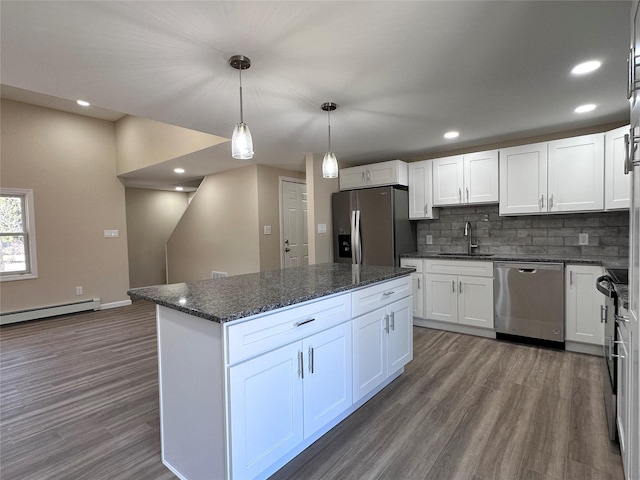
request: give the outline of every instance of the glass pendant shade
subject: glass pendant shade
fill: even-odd
[[[234,129],[232,137],[232,157],[236,159],[241,159],[245,160],[252,159],[254,154],[251,134],[249,128],[244,122],[238,123]]]
[[[338,178],[338,164],[336,156],[333,152],[327,152],[324,157],[322,165],[323,178]]]

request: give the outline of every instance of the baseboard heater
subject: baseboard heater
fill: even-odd
[[[99,297],[88,300],[52,306],[41,307],[0,314],[0,325],[45,318],[55,316],[93,310],[99,310],[101,305]]]

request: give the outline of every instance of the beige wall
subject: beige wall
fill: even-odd
[[[339,179],[326,179],[322,177],[322,165],[323,155],[309,153],[306,157],[306,170],[308,201],[309,264],[333,262],[332,208],[331,203],[332,193],[339,191]],[[318,233],[318,224],[326,224],[327,234]]]
[[[186,209],[188,205],[188,193],[134,188],[125,188],[129,265],[129,276],[131,288],[162,284],[166,283],[166,268],[165,245]]]
[[[125,116],[115,123],[117,142],[117,174],[120,175],[152,165],[176,158],[228,141],[228,139],[147,119],[129,116]]]
[[[222,271],[233,275],[260,271],[260,258],[258,228],[258,196],[257,165],[252,165],[209,176],[205,178],[170,238],[167,245],[169,278],[169,283],[185,282],[211,278],[211,271]]]
[[[305,174],[301,172],[273,168],[258,165],[258,198],[260,253],[260,271],[281,268],[281,264],[280,253],[281,249],[280,226],[280,177],[303,179],[305,178]],[[270,225],[272,233],[269,236],[264,234],[264,225]]]
[[[127,253],[127,239],[124,188],[116,176],[115,130],[113,123],[3,99],[1,105],[1,187],[33,189],[34,194],[38,271],[38,279],[0,283],[2,312],[65,303],[99,296],[103,304],[130,300],[126,294],[129,284]],[[107,239],[102,234],[105,229],[119,229],[119,238]],[[83,286],[84,295],[76,296],[75,286]]]

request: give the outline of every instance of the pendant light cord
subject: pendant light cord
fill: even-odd
[[[328,151],[331,152],[331,135],[330,116],[330,109],[327,109],[328,119]]]
[[[243,118],[243,104],[242,85],[242,77],[241,79],[242,66],[240,66],[239,70],[238,68],[239,73],[239,77],[240,103],[241,123],[244,123]]]

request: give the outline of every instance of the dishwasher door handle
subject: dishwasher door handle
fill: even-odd
[[[534,274],[537,272],[537,269],[531,268],[520,268],[518,269],[519,273]]]

